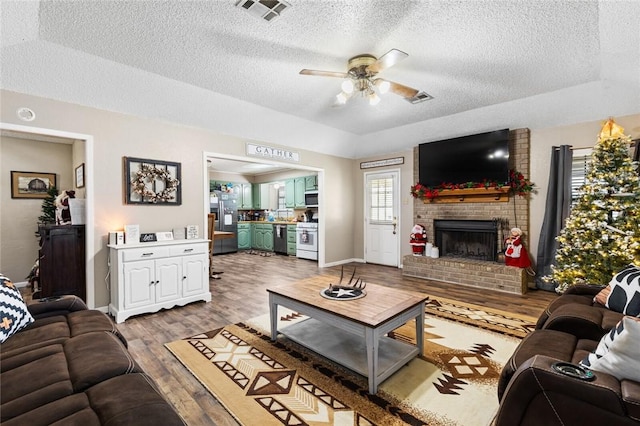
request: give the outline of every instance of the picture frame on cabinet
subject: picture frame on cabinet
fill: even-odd
[[[124,186],[125,204],[154,205],[181,205],[181,163],[156,160],[127,157],[123,157],[124,163],[123,167],[124,171]]]
[[[56,178],[56,173],[11,171],[11,198],[16,199],[46,199],[48,196],[48,191],[52,188],[57,187]]]

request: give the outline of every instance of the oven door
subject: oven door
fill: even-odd
[[[296,244],[297,250],[317,252],[317,229],[308,229],[304,228],[302,229],[297,229],[297,235]]]

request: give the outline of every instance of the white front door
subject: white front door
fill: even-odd
[[[399,198],[398,193],[399,171],[387,171],[380,173],[365,173],[365,262],[397,267],[399,263],[399,247],[398,228]]]

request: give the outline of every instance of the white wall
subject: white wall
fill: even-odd
[[[37,127],[93,136],[93,150],[94,170],[85,170],[86,179],[93,179],[95,191],[95,245],[90,250],[95,266],[95,275],[87,279],[94,281],[96,307],[104,307],[110,302],[105,280],[107,276],[107,259],[106,236],[109,231],[120,229],[126,224],[139,224],[141,232],[154,232],[168,230],[189,224],[199,224],[205,229],[205,184],[208,179],[204,176],[203,152],[216,153],[234,156],[245,156],[245,145],[247,141],[206,130],[104,111],[8,91],[1,91],[0,122],[23,125],[14,112],[20,107],[27,106],[36,112],[37,119],[30,124]],[[351,180],[352,160],[300,150],[303,165],[325,170],[322,186],[326,187],[324,224],[325,232],[332,237],[325,240],[326,263],[353,257],[352,227],[353,207],[347,207],[354,199],[353,186],[345,183]],[[123,156],[179,162],[182,166],[182,206],[145,205],[128,205],[123,202]],[[277,147],[277,141],[259,141]]]

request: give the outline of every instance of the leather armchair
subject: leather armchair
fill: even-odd
[[[500,408],[495,421],[495,426],[545,426],[558,425],[569,426],[612,425],[623,426],[640,424],[640,383],[628,380],[619,380],[608,374],[596,372],[594,381],[587,381],[568,376],[555,370],[552,365],[559,359],[541,355],[536,355],[522,363],[511,378],[500,403]]]
[[[592,299],[603,287],[585,285],[572,287],[550,304],[540,317],[535,330],[522,340],[502,370],[498,385],[498,396],[500,407],[493,426],[539,426],[560,425],[565,426],[640,425],[640,383],[632,380],[620,380],[606,373],[596,372],[593,380],[585,380],[555,369],[553,365],[557,363],[569,363],[575,366],[596,348],[601,338],[621,320],[623,315],[609,310]]]

